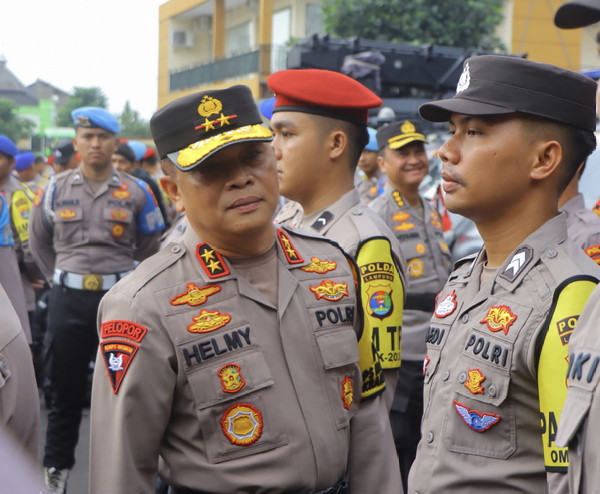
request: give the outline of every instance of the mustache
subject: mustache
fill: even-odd
[[[461,175],[457,173],[449,171],[450,170],[446,168],[442,168],[442,171],[441,176],[443,180],[455,182],[461,185],[465,185],[465,182]]]

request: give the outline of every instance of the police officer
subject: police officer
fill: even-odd
[[[162,182],[178,209],[187,211],[189,226],[182,239],[141,264],[134,274],[115,286],[100,304],[100,345],[93,389],[90,493],[152,492],[157,471],[171,486],[170,493],[339,493],[347,467],[365,479],[350,485],[350,492],[398,493],[393,472],[369,466],[389,454],[392,445],[383,407],[375,418],[378,430],[365,439],[379,448],[374,458],[360,458],[359,452],[373,449],[371,444],[355,442],[361,381],[354,324],[358,323],[353,269],[340,248],[324,239],[275,227],[271,220],[278,201],[276,164],[270,144],[271,132],[261,125],[260,115],[248,87],[236,86],[226,89],[195,93],[168,104],[151,118],[151,128],[166,176]]]
[[[409,492],[416,493],[565,492],[566,451],[556,445],[556,430],[566,391],[565,383],[568,338],[586,300],[600,278],[600,267],[568,239],[565,215],[556,210],[559,195],[583,161],[595,148],[595,83],[588,78],[560,68],[513,57],[488,55],[466,59],[454,98],[421,105],[420,116],[434,122],[449,121],[451,137],[438,151],[443,164],[442,177],[447,209],[473,219],[485,243],[480,252],[457,263],[444,289],[439,293],[427,338],[422,436],[409,478]]]
[[[59,173],[67,170],[77,168],[79,161],[78,154],[75,150],[71,139],[60,139],[53,148],[53,165],[55,173]]]
[[[15,156],[15,164],[13,169],[18,180],[23,183],[35,194],[46,185],[46,180],[38,173],[36,168],[34,165],[35,155],[30,151],[26,151]]]
[[[47,488],[53,493],[64,493],[69,471],[75,463],[74,453],[87,389],[87,369],[96,352],[98,341],[95,329],[97,308],[101,298],[117,281],[131,272],[139,261],[157,251],[159,234],[164,225],[154,197],[143,182],[113,169],[111,161],[120,127],[116,118],[102,108],[82,107],[71,112],[77,133],[72,143],[81,157],[81,166],[55,176],[49,184],[42,199],[34,209],[30,226],[32,252],[47,277],[53,284],[48,301],[48,323],[46,337],[46,374],[51,383],[52,404],[49,412],[44,461]]]
[[[357,183],[356,187],[359,193],[362,202],[368,204],[380,194],[380,181],[384,175],[380,170],[377,159],[378,157],[377,132],[374,128],[368,127],[369,140],[361,154],[358,161],[357,179]]]
[[[367,125],[368,109],[381,105],[381,99],[357,81],[345,75],[328,70],[308,69],[279,71],[269,76],[266,83],[276,96],[270,125],[274,132],[273,146],[278,163],[280,192],[283,196],[300,204],[303,209],[303,216],[298,228],[333,239],[357,261],[361,276],[361,294],[365,327],[360,342],[363,377],[363,398],[374,397],[385,389],[387,380],[386,405],[391,406],[400,360],[400,336],[404,298],[404,268],[396,238],[381,219],[360,201],[360,197],[354,185],[354,176],[359,156],[368,141]]]
[[[404,485],[406,489],[410,467],[415,457],[423,408],[423,362],[426,352],[426,333],[434,308],[435,297],[446,283],[450,268],[450,254],[444,240],[440,216],[430,203],[419,195],[419,186],[429,171],[429,162],[424,144],[426,140],[419,122],[411,119],[389,123],[376,132],[379,151],[378,165],[387,178],[383,194],[369,204],[395,234],[398,239],[402,253],[407,262],[407,270],[409,282],[403,317],[403,333],[402,344],[403,358],[390,417]]]

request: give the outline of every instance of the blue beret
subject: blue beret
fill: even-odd
[[[369,135],[369,141],[367,145],[365,146],[365,150],[372,151],[379,151],[376,137],[377,133],[378,132],[374,129],[368,126],[367,130]]]
[[[15,156],[15,161],[14,170],[21,171],[26,169],[33,165],[35,159],[35,155],[31,152],[23,152]]]
[[[17,147],[12,140],[7,137],[3,135],[0,135],[0,152],[11,157],[15,157],[19,152]]]
[[[275,97],[272,97],[267,99],[260,103],[259,108],[262,115],[266,118],[270,120],[272,117],[274,107],[276,99]]]
[[[133,152],[135,156],[135,161],[139,161],[143,158],[147,148],[148,147],[139,141],[133,140],[129,140],[127,143]]]
[[[118,120],[104,108],[96,107],[81,107],[72,111],[71,114],[73,121],[76,127],[95,128],[101,128],[115,134],[119,133],[121,129]]]

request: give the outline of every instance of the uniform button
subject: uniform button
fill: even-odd
[[[551,259],[555,258],[558,254],[555,250],[549,250],[547,253],[547,257]]]
[[[433,432],[429,432],[426,437],[426,442],[428,443],[432,443],[434,439],[434,435]]]
[[[458,377],[458,382],[462,384],[462,383],[466,382],[467,378],[467,374],[465,372],[461,372]]]
[[[448,371],[444,372],[444,373],[442,377],[443,381],[447,381],[448,380],[450,376],[450,373],[451,372]]]
[[[181,247],[177,245],[174,245],[171,250],[173,254],[174,253],[177,253],[181,251]]]
[[[495,384],[492,384],[488,389],[488,394],[493,397],[495,397],[497,393],[497,389]]]
[[[466,324],[469,320],[469,316],[468,314],[464,314],[461,319],[462,323]]]

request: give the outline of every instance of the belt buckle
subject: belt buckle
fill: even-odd
[[[90,291],[101,291],[103,287],[103,276],[98,274],[84,274],[83,276],[82,289]]]

